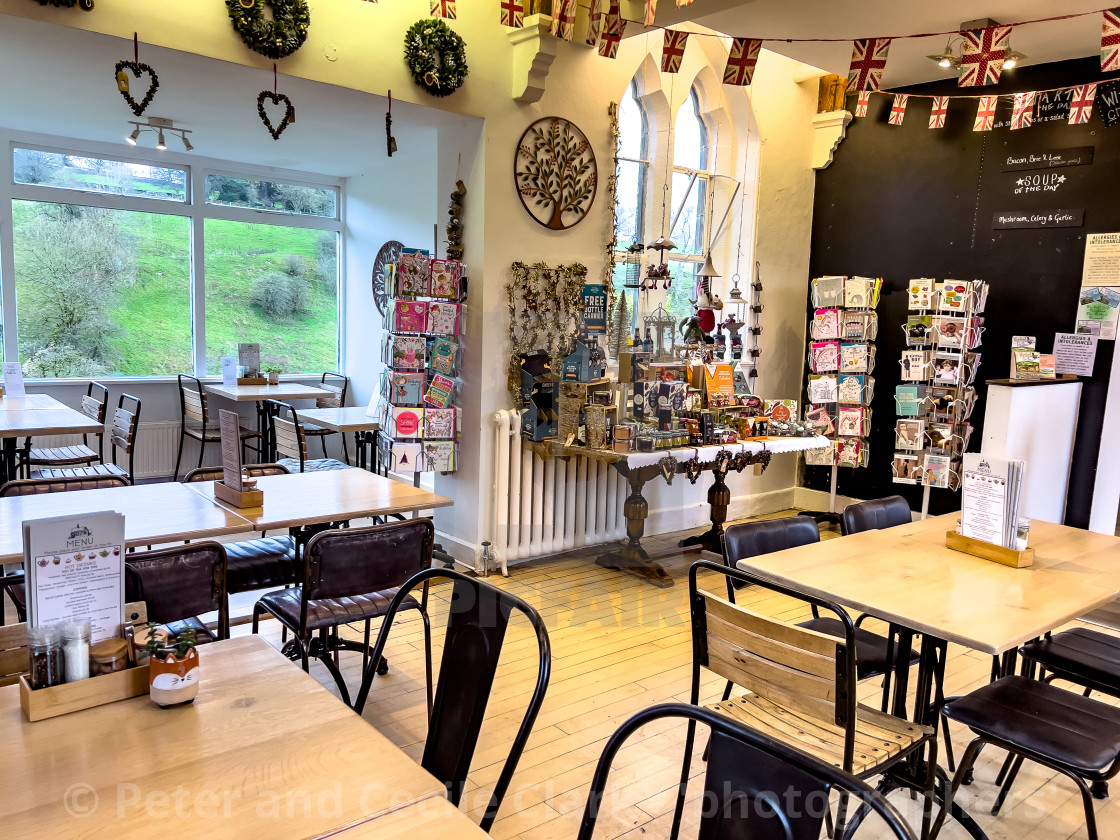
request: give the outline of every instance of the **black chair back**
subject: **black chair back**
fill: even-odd
[[[316,403],[317,408],[345,407],[349,380],[345,375],[334,372],[324,372],[321,377],[321,388],[334,392],[332,396],[325,396],[317,398]]]
[[[459,805],[481,728],[509,622],[515,610],[522,613],[530,622],[538,640],[539,662],[536,686],[479,826],[486,832],[492,826],[544,699],[550,677],[551,659],[549,635],[537,611],[522,599],[479,580],[449,569],[428,569],[412,577],[398,592],[386,615],[354,706],[359,715],[364,707],[390,629],[400,605],[412,589],[439,579],[450,579],[453,587],[448,621],[434,704],[429,720],[428,734],[421,765],[447,786],[448,800]]]
[[[61,492],[129,486],[129,482],[124,476],[80,476],[44,479],[30,479],[10,481],[0,486],[0,497],[23,496],[57,492]]]
[[[603,801],[607,780],[615,756],[630,736],[646,725],[667,718],[688,719],[690,731],[699,722],[711,729],[698,838],[709,840],[818,840],[829,806],[829,792],[833,789],[848,793],[880,817],[896,840],[915,840],[915,835],[898,812],[881,794],[857,778],[708,709],[680,702],[649,707],[630,718],[611,736],[596,767],[577,840],[591,840]]]
[[[126,559],[126,601],[146,601],[149,621],[161,624],[170,624],[213,611],[219,612],[218,639],[229,638],[228,598],[226,591],[226,552],[220,543],[207,541],[129,555]]]
[[[847,506],[841,514],[841,533],[845,536],[869,530],[888,528],[910,523],[913,518],[909,504],[903,496],[896,495],[880,499],[865,501]]]
[[[191,470],[184,476],[183,483],[189,483],[222,480],[224,471],[222,467],[202,467]],[[285,466],[278,464],[245,464],[242,468],[243,473],[252,478],[265,476],[290,474],[290,472]]]
[[[399,587],[418,572],[430,567],[435,531],[431,518],[418,518],[388,524],[365,527],[322,531],[311,538],[304,551],[303,601],[338,598],[383,591]]]
[[[729,526],[723,536],[723,553],[726,564],[734,569],[738,560],[759,556],[820,541],[820,533],[816,521],[806,516],[794,516],[774,519],[753,521]],[[728,591],[733,601],[733,580],[728,578]]]

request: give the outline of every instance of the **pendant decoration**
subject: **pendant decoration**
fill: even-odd
[[[141,116],[154,97],[159,85],[159,80],[155,71],[150,65],[140,62],[138,56],[138,35],[134,32],[134,59],[130,61],[126,60],[121,60],[116,63],[114,69],[114,74],[118,90],[136,116]],[[151,78],[147,91],[142,99],[138,101],[131,95],[129,74],[125,70],[130,71],[135,79],[139,80],[142,74],[146,74]]]
[[[310,10],[306,0],[226,0],[227,9],[233,25],[245,44],[252,50],[274,60],[286,57],[297,51],[306,40],[310,22]],[[266,4],[271,10],[271,20],[264,12]]]
[[[694,485],[700,477],[704,470],[703,465],[697,456],[683,463],[684,472],[690,483]]]
[[[280,136],[287,127],[295,122],[295,111],[294,106],[287,95],[276,92],[277,80],[276,67],[274,63],[274,87],[273,91],[263,90],[257,96],[258,114],[274,140],[278,140]],[[273,124],[265,108],[264,103],[266,99],[270,100],[274,105],[282,103],[285,107],[285,111],[278,125]]]
[[[392,100],[391,95],[391,91],[388,91],[388,109],[386,115],[386,132],[387,154],[390,158],[397,150],[397,144],[395,139],[392,134],[391,125],[392,127],[391,108]]]
[[[658,462],[659,469],[667,484],[671,485],[677,470],[677,461],[668,454]]]

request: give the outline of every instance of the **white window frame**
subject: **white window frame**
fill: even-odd
[[[0,130],[0,146],[5,152],[0,158],[0,314],[2,318],[4,359],[19,359],[12,203],[16,199],[189,217],[191,278],[192,374],[202,379],[220,379],[206,373],[205,274],[205,219],[214,219],[336,232],[338,237],[336,335],[338,368],[345,371],[345,271],[346,258],[345,179],[261,166],[239,164],[168,150],[162,152],[144,147],[130,148],[124,155],[118,145],[65,139],[51,136]],[[14,183],[13,158],[15,148],[107,159],[147,165],[172,167],[186,171],[186,200],[143,198],[68,188]],[[205,180],[208,174],[270,181],[336,191],[336,218],[206,204]],[[134,377],[111,377],[113,381],[144,382],[174,381],[174,376],[155,375]],[[29,380],[44,383],[87,381],[89,377]],[[309,371],[284,378],[306,378]]]

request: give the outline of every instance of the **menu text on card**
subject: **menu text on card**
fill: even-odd
[[[120,636],[124,617],[124,516],[116,512],[105,511],[84,514],[25,521],[23,525],[24,557],[28,588],[28,619],[32,627],[83,618],[90,618],[92,643]]]
[[[235,412],[222,409],[219,413],[223,471],[223,483],[232,490],[242,492],[242,472],[239,415]]]
[[[259,343],[238,343],[238,364],[246,369],[246,375],[251,377],[259,375],[260,371],[260,347]]]
[[[1094,335],[1090,335],[1071,333],[1056,333],[1054,342],[1055,372],[1059,374],[1065,373],[1080,376],[1092,376],[1093,372],[1098,338]]]
[[[223,385],[228,387],[237,385],[237,359],[233,357],[221,357],[221,368]]]
[[[1086,236],[1086,241],[1081,286],[1085,287],[1096,286],[1103,287],[1120,286],[1120,233],[1091,233]]]
[[[25,390],[21,365],[19,362],[5,362],[2,366],[5,395],[15,397],[20,397],[25,396]]]

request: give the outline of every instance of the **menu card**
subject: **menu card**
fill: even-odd
[[[242,471],[239,415],[235,412],[223,409],[219,411],[219,419],[222,455],[223,475],[223,483],[232,490],[242,492]]]
[[[1022,481],[1025,461],[997,458],[978,453],[965,453],[963,457],[963,477],[961,518],[959,531],[962,535],[1009,548],[1014,548],[1017,534]]]
[[[2,366],[5,395],[13,397],[20,397],[25,396],[25,390],[21,365],[19,362],[5,362]]]
[[[255,377],[259,375],[260,371],[260,347],[259,343],[238,343],[238,364],[246,369],[246,377]]]
[[[225,386],[236,386],[237,382],[237,359],[233,357],[221,357],[221,369],[223,384]]]
[[[124,570],[125,520],[123,515],[110,511],[24,521],[23,526],[24,562],[27,576],[28,618],[31,628],[58,622],[86,618],[91,620],[91,642],[118,637],[124,620]]]

